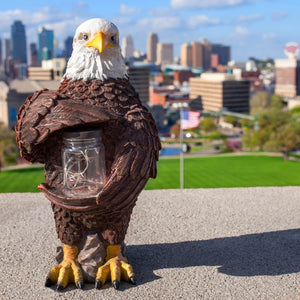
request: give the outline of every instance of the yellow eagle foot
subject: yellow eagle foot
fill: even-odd
[[[78,253],[78,248],[75,246],[70,246],[63,243],[64,256],[63,261],[59,265],[52,267],[47,277],[45,284],[46,287],[50,287],[52,285],[56,284],[56,291],[60,291],[66,287],[70,282],[74,282],[78,289],[83,289],[83,278],[81,270],[76,258]]]
[[[135,285],[136,283],[132,267],[128,262],[126,258],[121,253],[121,245],[108,245],[107,250],[106,263],[99,267],[96,275],[95,288],[100,289],[104,285],[106,281],[110,279],[115,289],[119,289],[121,279]]]

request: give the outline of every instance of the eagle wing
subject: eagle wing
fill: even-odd
[[[115,154],[111,164],[110,173],[102,190],[97,196],[96,201],[100,208],[107,209],[114,207],[114,210],[134,205],[136,198],[146,184],[148,179],[156,177],[156,164],[161,146],[156,126],[152,116],[141,104],[135,104],[130,107],[124,115],[117,114],[116,112],[108,107],[97,105],[95,103],[78,99],[71,99],[63,94],[47,90],[42,90],[27,98],[18,115],[18,124],[16,127],[17,139],[22,157],[29,161],[34,162],[38,161],[44,163],[49,151],[47,142],[53,134],[68,128],[81,126],[96,125],[113,121],[126,128],[125,132],[116,142]]]
[[[108,109],[90,104],[83,104],[82,100],[71,99],[63,95],[53,91],[45,90],[35,92],[33,96],[27,98],[25,102],[19,110],[18,119],[18,123],[16,127],[17,140],[20,150],[20,155],[30,162],[40,162],[44,163],[45,155],[47,151],[46,142],[50,135],[60,130],[81,125],[90,125],[97,124],[118,118],[118,116]]]
[[[126,113],[124,126],[128,127],[125,135],[120,141],[110,174],[103,189],[99,194],[97,198],[97,203],[102,207],[113,206],[121,209],[133,203],[138,195],[144,187],[147,181],[150,177],[155,178],[157,173],[156,164],[158,160],[159,151],[161,146],[156,126],[152,115],[142,106],[136,106]]]

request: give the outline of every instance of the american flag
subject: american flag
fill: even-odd
[[[200,112],[198,111],[186,110],[182,110],[181,113],[181,125],[183,130],[194,128],[198,127],[199,123]]]

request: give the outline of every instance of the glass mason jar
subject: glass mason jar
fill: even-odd
[[[101,130],[97,130],[74,131],[70,131],[64,132],[63,137],[62,157],[64,194],[71,197],[76,198],[95,196],[100,192],[104,185],[106,175],[104,146],[101,142]]]

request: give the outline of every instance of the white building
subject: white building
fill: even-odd
[[[173,62],[173,44],[169,43],[158,43],[157,46],[157,64],[172,64]]]
[[[125,59],[129,59],[129,58],[133,57],[134,50],[134,46],[132,36],[130,35],[128,36],[123,38],[122,41],[122,54]]]

